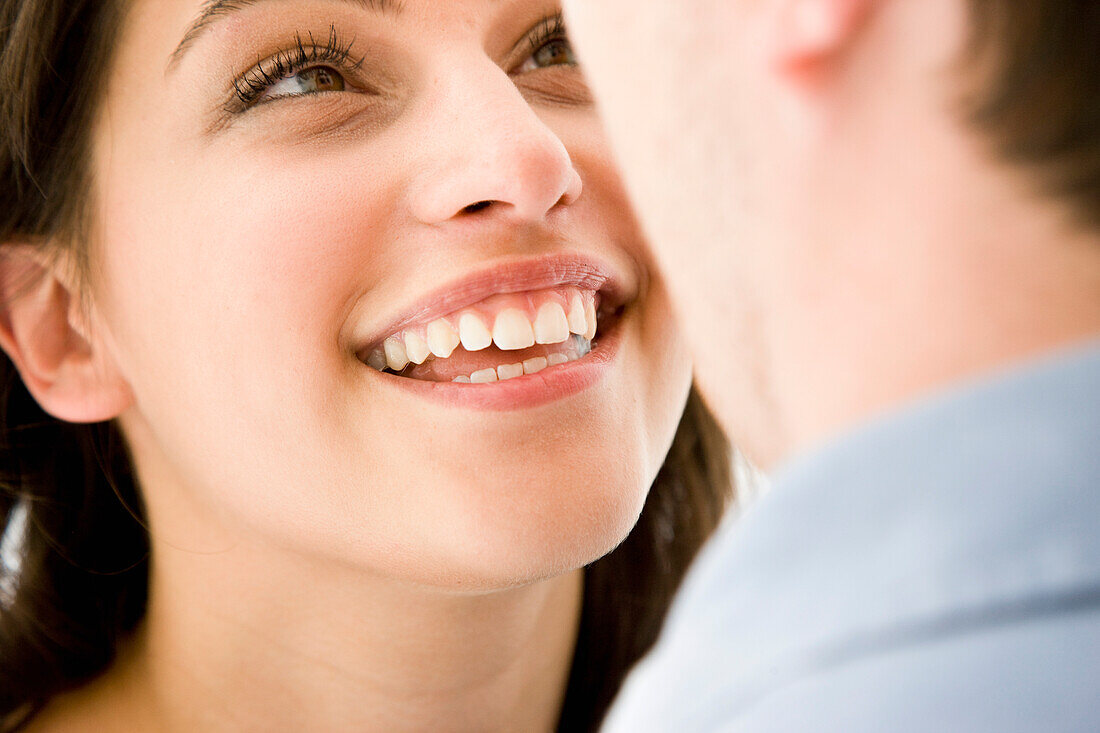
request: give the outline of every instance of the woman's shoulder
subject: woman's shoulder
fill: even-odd
[[[76,689],[56,696],[32,717],[26,726],[19,729],[19,733],[123,733],[137,730],[150,731],[150,720],[132,696],[126,694],[109,675]]]

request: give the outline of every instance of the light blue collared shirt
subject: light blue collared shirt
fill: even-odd
[[[742,733],[885,731],[891,733],[1100,731],[1100,343],[1094,342],[927,400],[867,426],[785,467],[774,479],[772,490],[740,520],[726,525],[693,568],[656,649],[630,677],[604,728],[608,733],[736,731]]]

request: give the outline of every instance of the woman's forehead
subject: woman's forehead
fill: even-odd
[[[192,6],[193,16],[182,35],[181,39],[172,53],[171,59],[174,63],[203,33],[223,19],[250,7],[270,5],[291,2],[298,6],[321,5],[333,2],[351,6],[369,13],[397,16],[403,14],[406,6],[406,0],[322,0],[322,2],[294,0],[204,0],[200,3],[183,3]]]
[[[560,13],[561,0],[137,0],[129,4],[126,27],[121,43],[132,50],[137,46],[141,57],[147,63],[153,54],[163,57],[165,73],[171,73],[195,47],[207,42],[209,36],[220,37],[224,43],[240,45],[243,39],[233,30],[257,24],[301,23],[304,16],[327,22],[331,18],[352,18],[359,28],[373,31],[385,29],[413,31],[418,38],[429,32],[434,40],[467,34],[490,43],[495,32],[505,35],[515,32],[506,21],[514,17],[528,23],[534,16]]]

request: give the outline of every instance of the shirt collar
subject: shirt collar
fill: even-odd
[[[822,659],[887,638],[929,633],[972,617],[1008,619],[1026,609],[1100,587],[1100,384],[1100,342],[1093,342],[953,389],[878,420],[786,465],[775,475],[772,489],[741,520],[728,524],[699,562],[675,607],[672,620],[680,635],[701,637],[681,648],[706,649],[716,629],[731,637],[723,649],[737,649],[739,672],[764,683],[769,669],[781,669],[783,659]]]

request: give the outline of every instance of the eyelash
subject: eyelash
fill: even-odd
[[[351,51],[355,40],[345,43],[338,36],[335,26],[330,26],[328,38],[322,46],[318,44],[310,32],[304,40],[300,33],[296,33],[293,47],[278,52],[267,60],[260,61],[250,70],[233,81],[233,85],[236,102],[243,109],[254,105],[264,92],[282,79],[312,66],[329,65],[341,69],[354,71],[361,67],[364,58],[353,59]]]
[[[552,41],[569,41],[563,16],[560,12],[542,19],[529,33],[526,40],[527,52],[528,56],[534,55],[542,46]]]
[[[322,45],[317,44],[311,32],[305,40],[300,33],[295,33],[294,45],[278,52],[267,60],[258,60],[254,67],[235,79],[233,83],[235,103],[231,111],[242,111],[257,104],[265,91],[286,77],[300,72],[309,67],[320,65],[330,65],[340,70],[358,71],[366,58],[353,59],[351,51],[355,40],[344,43],[332,24],[326,42]],[[534,55],[538,50],[551,41],[568,41],[564,20],[561,12],[541,20],[529,33],[525,41],[527,57]]]

